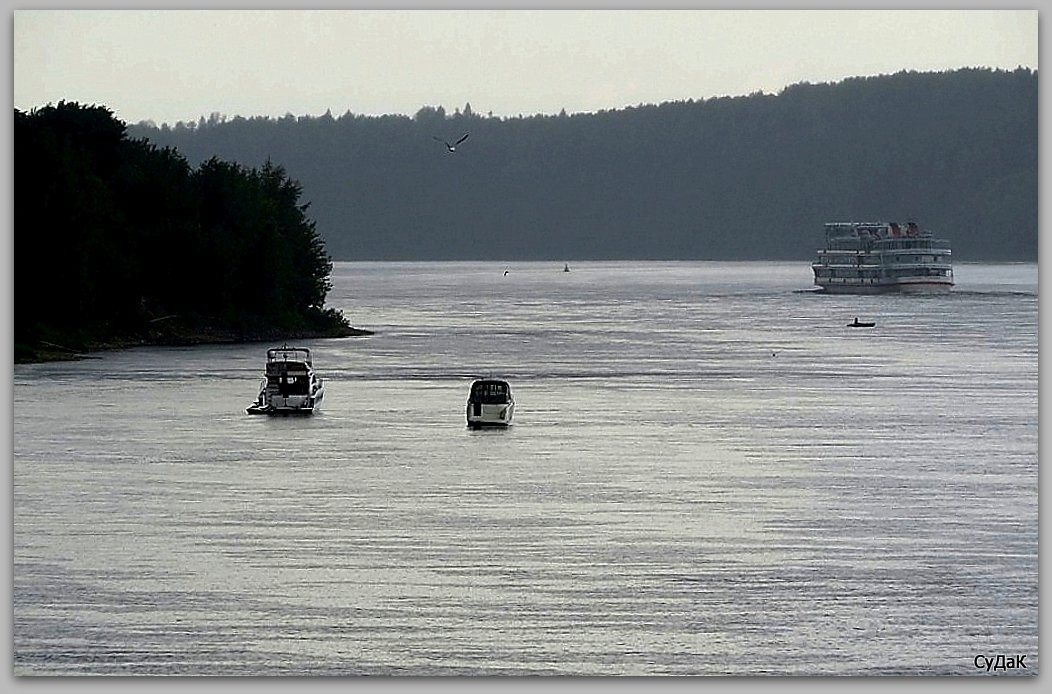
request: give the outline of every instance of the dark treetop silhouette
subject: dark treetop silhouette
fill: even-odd
[[[252,169],[212,157],[193,170],[178,151],[127,137],[126,126],[103,107],[63,102],[26,113],[15,110],[14,139],[16,159],[15,217],[15,361],[46,358],[47,346],[72,354],[98,347],[148,343],[184,343],[358,334],[338,311],[324,308],[333,264],[300,199],[302,187],[271,161]]]

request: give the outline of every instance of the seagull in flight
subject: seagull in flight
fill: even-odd
[[[449,153],[453,153],[456,151],[456,147],[458,146],[468,138],[469,133],[465,133],[462,137],[452,144],[436,136],[431,136],[436,140],[443,143],[446,147]]]

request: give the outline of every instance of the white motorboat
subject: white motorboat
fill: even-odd
[[[506,427],[511,424],[515,405],[510,386],[506,380],[492,378],[476,379],[472,384],[466,408],[467,425],[471,428],[492,427]]]
[[[247,408],[246,412],[250,414],[284,415],[289,414],[311,414],[317,410],[324,396],[323,380],[314,372],[311,350],[300,347],[290,347],[286,344],[279,348],[268,349],[265,374],[260,383],[260,388],[255,402]]]

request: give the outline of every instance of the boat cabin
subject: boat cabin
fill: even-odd
[[[266,367],[267,386],[276,388],[280,396],[299,395],[307,395],[310,391],[310,376],[304,362],[269,362]]]
[[[311,387],[310,372],[312,368],[312,356],[308,348],[284,347],[269,349],[267,353],[266,376],[268,388],[276,392],[282,397],[293,395],[310,395]]]
[[[510,388],[509,384],[505,381],[496,379],[484,379],[475,381],[472,385],[469,397],[470,403],[491,404],[506,404],[511,401]]]

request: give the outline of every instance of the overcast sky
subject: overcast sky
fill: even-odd
[[[879,10],[731,10],[526,10],[302,10],[166,10],[14,10],[13,107],[26,110],[62,100],[104,105],[127,123],[188,121],[217,112],[228,116],[352,114],[414,113],[423,106],[444,106],[449,113],[469,102],[476,113],[506,116],[592,111],[649,103],[777,91],[793,83],[838,81],[846,77],[979,66],[998,68],[1038,67],[1038,14],[1036,10]]]

